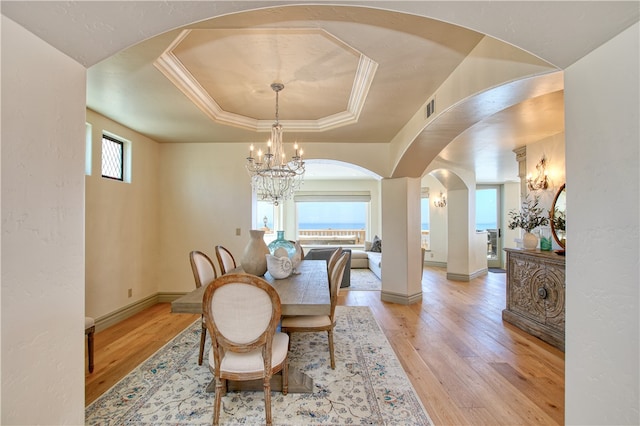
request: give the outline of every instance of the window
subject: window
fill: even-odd
[[[430,233],[429,192],[427,188],[423,188],[421,196],[421,247],[426,250],[430,250]]]
[[[298,240],[300,240],[302,245],[326,245],[359,246],[364,244],[368,227],[370,196],[368,192],[364,194],[319,194],[295,195]]]
[[[109,136],[103,134],[102,141],[102,177],[123,181],[124,181],[124,142],[121,141],[113,137]]]
[[[276,238],[276,228],[283,229],[279,225],[280,210],[281,206],[277,207],[273,205],[273,202],[266,200],[262,200],[258,199],[256,203],[256,222],[253,229],[261,229],[265,231],[264,238],[265,242],[268,244]]]

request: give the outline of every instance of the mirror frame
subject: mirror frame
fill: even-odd
[[[557,202],[561,194],[565,194],[565,216],[566,214],[566,194],[565,190],[566,184],[563,184],[559,189],[556,194],[554,198],[551,206],[550,215],[550,221],[551,231],[554,238],[557,243],[562,249],[566,249],[565,244],[566,246],[566,239],[564,243],[558,236],[554,224],[554,220]],[[566,229],[564,231],[566,234]]]

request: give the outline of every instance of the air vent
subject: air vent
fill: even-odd
[[[429,118],[435,111],[435,99],[433,99],[427,104],[426,109],[426,118]]]

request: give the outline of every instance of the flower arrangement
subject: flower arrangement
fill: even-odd
[[[527,196],[523,202],[519,212],[512,210],[509,213],[510,220],[508,225],[509,229],[522,228],[525,232],[529,233],[534,229],[540,226],[544,226],[549,224],[549,216],[543,214],[544,209],[539,206],[539,197],[535,196],[533,200]]]

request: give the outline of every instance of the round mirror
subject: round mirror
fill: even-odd
[[[556,194],[552,204],[550,221],[552,233],[555,240],[563,249],[565,249],[566,241],[566,197],[565,184],[563,184]]]

